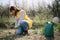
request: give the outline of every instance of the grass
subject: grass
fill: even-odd
[[[31,33],[36,34],[43,34],[42,30],[43,32],[43,27],[39,28],[33,29],[35,30]]]
[[[42,35],[43,33],[44,26],[47,21],[52,21],[52,17],[54,16],[50,15],[49,14],[48,17],[46,17],[47,15],[45,14],[41,14],[43,13],[35,15],[35,17],[31,17],[31,15],[30,18],[32,18],[33,22],[33,27],[35,27],[29,30],[29,31],[32,36],[32,37],[30,36],[29,38],[28,36],[20,37],[24,40],[32,40],[33,37],[33,35],[38,35],[36,34]],[[9,21],[10,23],[11,24],[15,22],[14,17],[9,17],[11,18],[4,18],[0,19],[0,22],[4,22],[2,23],[7,22]],[[0,40],[16,40],[11,38],[14,38],[14,35],[9,35],[11,36],[7,36],[6,38],[1,38]],[[55,28],[54,26],[54,31],[56,32],[58,26],[56,26]],[[4,30],[0,29],[0,33],[1,32]],[[11,26],[10,24],[9,28]],[[18,39],[20,39],[19,37]],[[60,24],[59,23],[59,25],[60,25]]]
[[[39,36],[43,34],[43,28],[45,27],[41,27],[41,28],[29,29],[29,32],[30,36],[26,36],[28,35],[21,37],[16,37],[13,35],[6,36],[5,38],[0,38],[0,40],[16,40],[14,39],[19,40],[17,39],[24,40],[33,40],[35,37],[36,40],[37,38],[36,39],[35,36],[36,34],[36,37],[38,37],[39,34]],[[55,33],[56,33],[57,28],[56,27],[58,26],[54,27]],[[0,29],[0,32],[2,32],[2,29]],[[9,30],[9,29],[8,28],[8,30]],[[12,32],[12,29],[11,30]],[[3,29],[3,31],[4,31],[4,30]],[[38,39],[39,40],[39,37]]]

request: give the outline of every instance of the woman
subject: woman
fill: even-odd
[[[28,34],[28,28],[31,28],[32,26],[32,20],[27,16],[25,11],[23,10],[18,10],[16,7],[12,6],[11,6],[10,10],[11,14],[15,16],[16,20],[15,24],[15,28],[18,27],[18,30],[15,32],[20,35],[24,34]]]

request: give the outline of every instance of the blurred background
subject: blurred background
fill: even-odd
[[[4,23],[8,26],[7,24],[9,24],[10,27],[14,22],[14,17],[11,16],[9,10],[10,5],[11,6],[15,6],[20,9],[24,9],[28,15],[33,21],[33,26],[37,26],[37,27],[44,24],[46,21],[52,21],[52,18],[58,16],[60,19],[60,13],[59,15],[60,11],[60,0],[0,0],[0,21],[1,19],[0,23]],[[2,26],[2,25],[1,24],[1,26]]]
[[[11,6],[16,6],[17,8],[22,9],[26,11],[27,15],[33,20],[33,27],[32,27],[32,31],[34,29],[34,31],[32,33],[35,33],[36,34],[38,30],[38,33],[43,33],[41,31],[39,31],[41,29],[42,30],[43,28],[42,27],[44,27],[45,24],[47,21],[52,21],[54,17],[59,17],[60,18],[60,0],[0,0],[0,29],[3,29],[4,28],[5,29],[6,28],[6,29],[14,29],[15,18],[14,18],[15,17],[10,15],[10,12],[9,9]],[[55,29],[59,29],[60,30],[60,24],[57,25],[55,25],[55,27],[54,27]],[[55,30],[55,31],[57,31]],[[58,26],[58,27],[57,26]],[[41,28],[42,28],[42,29]],[[57,39],[58,40],[58,39]]]
[[[8,13],[10,13],[9,10],[10,5],[11,6],[15,6],[20,9],[24,9],[28,15],[33,21],[33,26],[37,26],[37,27],[44,24],[46,21],[51,21],[53,16],[53,10],[52,12],[53,8],[53,3],[56,7],[57,6],[56,2],[58,1],[54,0],[37,0],[39,1],[35,0],[0,0],[0,21],[1,19],[0,23],[4,23],[8,26],[10,26],[11,28],[11,26],[14,22],[14,17],[13,17]],[[59,5],[59,4],[58,3],[58,5]],[[55,10],[55,9],[54,8],[54,10]],[[8,25],[8,24],[9,24],[10,25]],[[2,26],[2,25],[1,24],[1,26]],[[12,27],[13,27],[13,26],[12,25]]]

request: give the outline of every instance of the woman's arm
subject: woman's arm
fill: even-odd
[[[20,14],[20,17],[18,21],[18,26],[20,26],[20,22],[23,20],[25,12],[23,9]]]
[[[17,25],[18,23],[18,18],[15,18],[15,28],[19,26]]]

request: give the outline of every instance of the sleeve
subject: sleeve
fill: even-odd
[[[24,17],[25,11],[21,11],[20,16],[18,23],[18,27],[19,26],[21,21],[22,21]]]
[[[18,23],[18,19],[16,17],[15,19],[15,28],[16,28]]]

